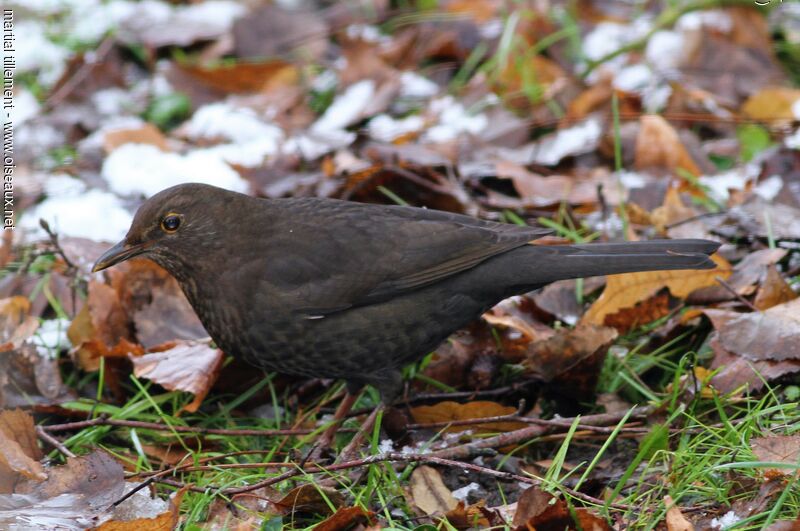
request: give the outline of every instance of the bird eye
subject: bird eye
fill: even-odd
[[[161,227],[165,232],[170,233],[176,232],[181,223],[181,217],[176,214],[169,214],[163,218],[161,222]]]

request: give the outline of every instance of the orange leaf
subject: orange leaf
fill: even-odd
[[[717,284],[716,277],[727,278],[731,273],[732,269],[730,264],[716,253],[710,258],[717,264],[717,268],[709,270],[683,270],[655,271],[628,273],[608,276],[605,289],[601,295],[583,316],[581,323],[602,325],[605,321],[606,316],[617,312],[624,308],[630,308],[642,301],[651,297],[664,287],[669,288],[671,294],[676,297],[685,298],[696,289]]]

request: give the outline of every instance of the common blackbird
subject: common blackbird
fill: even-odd
[[[401,390],[401,368],[435,349],[449,334],[469,323],[504,298],[536,289],[556,280],[647,270],[704,269],[716,266],[707,256],[718,248],[717,242],[696,239],[548,246],[531,244],[550,231],[541,228],[484,221],[467,216],[421,208],[367,204],[317,198],[261,199],[201,184],[183,184],[165,190],[143,202],[124,240],[104,253],[92,268],[95,272],[136,256],[148,257],[175,276],[211,337],[223,351],[269,371],[303,376],[344,379],[351,394],[367,383],[376,386],[387,404]]]

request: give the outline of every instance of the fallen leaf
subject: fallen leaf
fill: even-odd
[[[224,359],[224,354],[218,349],[211,348],[208,344],[191,341],[182,341],[164,345],[164,350],[160,350],[139,356],[129,356],[133,364],[135,376],[148,379],[170,390],[179,390],[195,394],[195,399],[183,408],[190,412],[196,411],[205,396],[216,379]]]
[[[671,186],[667,189],[662,206],[653,210],[651,217],[653,223],[659,233],[666,234],[667,230],[667,226],[695,217],[697,213],[696,209],[686,206],[681,198],[678,187]]]
[[[20,347],[24,341],[33,335],[39,327],[39,320],[35,317],[30,315],[31,305],[27,297],[15,296],[0,300],[0,352],[11,350]]]
[[[445,486],[440,474],[435,468],[425,465],[417,467],[411,474],[410,485],[413,503],[426,514],[430,515],[435,514],[444,514],[452,510],[458,505],[458,501],[454,498],[450,490]]]
[[[211,89],[224,94],[257,93],[267,92],[279,87],[296,84],[299,78],[299,74],[296,66],[281,60],[273,60],[254,63],[241,62],[231,65],[224,65],[213,67],[186,65],[178,65],[180,71]]]
[[[798,118],[793,111],[793,105],[800,100],[800,90],[787,87],[773,86],[763,88],[749,97],[742,106],[741,110],[743,114],[755,120],[766,122],[772,125],[788,124]]]
[[[411,409],[412,416],[417,423],[436,423],[477,419],[515,414],[516,408],[489,401],[475,401],[462,404],[451,401],[444,401],[430,406],[418,406]],[[501,432],[512,431],[525,427],[524,423],[508,421],[493,422],[460,426],[450,426],[444,431],[454,433],[469,430],[477,432]]]
[[[756,285],[762,282],[766,275],[768,266],[779,262],[788,252],[784,249],[763,249],[750,253],[735,266],[731,275],[726,281],[729,286],[734,289],[737,294],[744,296],[750,295],[756,291]],[[735,295],[721,285],[718,284],[694,290],[686,301],[693,304],[706,304],[736,299]]]
[[[568,325],[576,325],[582,313],[582,306],[578,304],[577,291],[577,281],[573,279],[559,281],[549,284],[532,296],[537,307],[552,315]],[[583,280],[582,285],[582,295],[585,296],[597,290],[605,285],[605,277],[591,277]]]
[[[445,513],[445,517],[449,524],[457,529],[485,529],[492,526],[481,505],[468,505],[460,500],[455,508]]]
[[[763,387],[765,381],[769,382],[784,376],[800,372],[800,361],[796,360],[773,361],[769,360],[759,361],[753,361],[726,351],[720,344],[718,333],[708,342],[714,353],[714,358],[711,365],[711,369],[716,371],[711,380],[713,387],[723,393],[730,393],[741,388],[757,391]]]
[[[655,167],[664,168],[674,172],[680,169],[697,176],[703,174],[681,141],[676,130],[663,118],[657,115],[645,115],[640,118],[640,127],[636,142],[634,166],[638,169],[646,169]]]
[[[149,123],[144,123],[140,127],[125,129],[114,129],[106,132],[103,141],[103,146],[106,154],[109,154],[117,148],[127,143],[147,144],[155,146],[163,151],[168,151],[167,140],[158,128]]]
[[[0,504],[4,509],[0,514],[0,528],[13,529],[19,526],[38,529],[78,529],[93,528],[112,518],[109,508],[124,492],[125,485],[122,466],[108,454],[102,451],[96,451],[88,455],[66,459],[68,464],[48,469],[46,481],[27,481],[20,484],[14,494],[0,495]]]
[[[304,9],[289,9],[277,4],[267,4],[251,9],[247,15],[238,19],[233,26],[234,55],[240,58],[252,60],[278,57],[288,59],[319,61],[325,53],[328,47],[329,28],[324,19],[316,11]]]
[[[782,463],[794,466],[800,462],[800,436],[796,435],[772,435],[765,437],[755,437],[750,440],[750,446],[753,453],[759,461]],[[767,477],[790,476],[797,474],[797,470],[793,468],[765,468],[764,472]]]
[[[313,484],[306,483],[294,488],[285,495],[278,501],[273,502],[276,506],[285,511],[285,514],[293,514],[297,512],[324,514],[331,514],[344,505],[344,496],[338,491],[334,489]]]
[[[694,531],[694,525],[686,518],[670,496],[664,496],[664,503],[667,508],[666,520],[667,531]]]
[[[94,280],[89,281],[87,302],[71,324],[66,334],[76,348],[73,354],[81,368],[88,371],[94,371],[99,369],[100,357],[110,355],[116,347],[125,348],[133,344],[128,341],[124,344],[120,344],[121,340],[130,340],[127,313],[124,309],[117,293],[111,286]]]
[[[0,408],[29,407],[35,405],[54,405],[75,398],[74,393],[63,384],[57,360],[47,355],[41,355],[35,346],[29,343],[24,343],[20,348],[5,352],[0,352]]]
[[[639,326],[653,322],[670,314],[673,308],[668,290],[662,289],[654,296],[639,302],[631,307],[621,309],[615,313],[606,315],[604,319],[604,325],[614,328],[621,333],[625,333],[638,327]]]
[[[624,308],[629,308],[642,301],[652,296],[665,287],[669,288],[671,295],[680,298],[684,298],[698,288],[717,284],[716,277],[727,278],[731,275],[731,265],[723,258],[716,253],[711,258],[717,265],[716,269],[706,270],[688,270],[656,271],[629,273],[608,276],[606,286],[602,294],[582,317],[582,323],[603,325],[606,315],[615,313]]]
[[[112,519],[97,527],[95,531],[167,531],[176,529],[180,515],[179,511],[182,498],[189,487],[184,487],[172,494],[166,503],[155,503],[146,489],[140,490],[122,503],[114,508]],[[134,484],[125,484],[128,489],[138,486]]]
[[[527,372],[546,382],[552,382],[560,376],[571,381],[570,392],[577,392],[579,387],[582,391],[592,392],[599,372],[597,369],[601,366],[608,348],[618,334],[613,328],[582,324],[573,329],[561,328],[551,337],[545,340],[531,343],[528,349],[527,357],[523,362]],[[592,376],[584,386],[577,386],[577,380],[586,376],[585,372]],[[576,370],[576,367],[583,364],[585,370]]]
[[[789,360],[800,361],[800,298],[789,302],[775,306],[765,311],[742,314],[720,310],[705,310],[719,333],[721,345],[728,351],[753,361],[770,360],[776,361]]]
[[[758,310],[766,310],[774,306],[788,302],[797,298],[798,296],[780,274],[774,265],[768,265],[766,277],[756,294],[753,304]]]
[[[343,507],[338,509],[335,513],[313,527],[315,531],[341,531],[352,528],[357,525],[369,525],[375,519],[375,513],[366,510],[360,507]]]
[[[41,460],[42,454],[37,442],[33,419],[29,414],[19,409],[0,411],[0,494],[12,493],[20,476],[31,479],[43,480],[47,477],[41,464],[37,461]]]

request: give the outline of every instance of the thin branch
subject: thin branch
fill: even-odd
[[[45,442],[53,447],[65,456],[73,458],[77,456],[67,448],[56,438],[48,433],[40,426],[36,426],[35,429],[37,436]]]
[[[738,300],[744,304],[754,312],[759,313],[760,311],[749,301],[736,291],[737,290],[721,277],[717,276],[716,275],[715,279],[722,287],[728,291]]]

